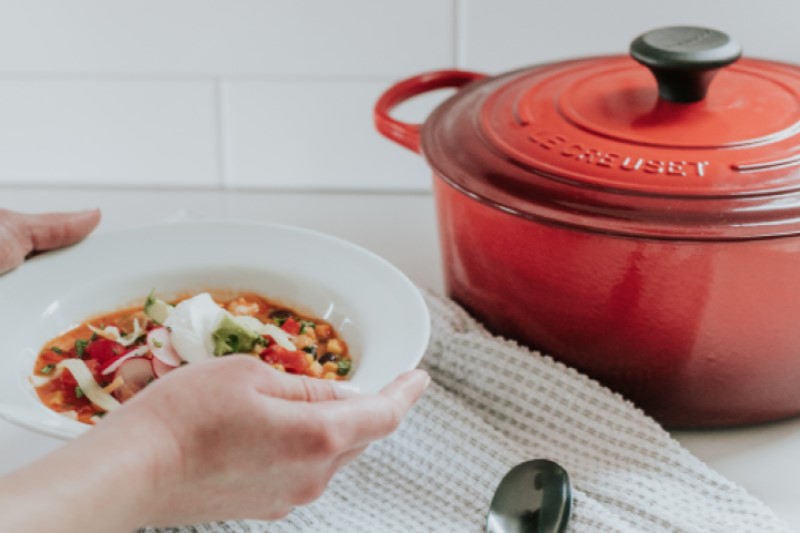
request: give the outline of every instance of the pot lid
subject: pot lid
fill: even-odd
[[[531,67],[469,84],[435,111],[422,128],[422,151],[441,177],[471,196],[517,214],[605,232],[668,238],[703,239],[740,239],[800,233],[800,66],[753,59],[739,59],[741,48],[723,32],[693,27],[671,27],[647,32],[633,41],[630,55],[591,58]]]

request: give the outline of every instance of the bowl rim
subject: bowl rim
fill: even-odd
[[[227,218],[204,218],[199,220],[184,220],[156,222],[95,234],[72,246],[35,256],[24,265],[0,276],[0,317],[12,315],[9,308],[13,299],[2,295],[24,292],[18,286],[35,281],[37,277],[62,264],[70,265],[82,256],[98,250],[105,245],[129,241],[146,233],[164,230],[168,237],[183,233],[196,235],[200,232],[241,229],[252,234],[260,233],[268,241],[297,237],[301,243],[310,242],[325,243],[325,248],[342,252],[341,262],[350,262],[377,275],[381,281],[388,281],[385,293],[397,292],[398,299],[392,299],[391,306],[403,304],[416,319],[410,322],[417,333],[409,337],[405,322],[400,329],[410,340],[406,353],[399,352],[392,363],[391,378],[417,366],[423,357],[429,342],[431,330],[430,312],[421,291],[398,267],[374,252],[345,239],[319,231],[287,224]],[[20,364],[35,358],[41,348],[31,340],[26,347],[16,342],[0,341],[11,345],[12,357],[0,359],[0,417],[25,428],[62,439],[75,438],[91,427],[55,413],[40,403],[30,383],[28,398],[18,391],[24,368]],[[388,374],[375,374],[373,383],[358,379],[359,373],[357,367],[351,382],[368,393],[376,392],[390,381]],[[58,301],[64,294],[55,294],[48,297],[38,297],[38,301]],[[16,395],[8,390],[9,376],[17,383]],[[369,334],[361,332],[372,346],[376,341]],[[220,268],[219,263],[212,261],[208,271]],[[360,300],[355,299],[345,301],[343,309]],[[372,318],[373,313],[360,313],[359,318]],[[309,267],[303,266],[304,275],[313,272]],[[166,238],[155,232],[154,241]],[[12,367],[11,360],[16,360],[16,373]],[[31,376],[32,364],[27,369],[27,376]],[[120,300],[117,305],[121,307],[128,302]],[[362,301],[374,302],[363,295]],[[268,269],[263,271],[265,276],[271,275]],[[201,276],[204,267],[198,267]],[[100,307],[94,313],[105,311]],[[0,320],[0,333],[4,326]],[[42,344],[54,336],[43,339]],[[340,273],[333,275],[348,277]],[[271,296],[264,290],[266,298]],[[36,405],[30,405],[32,398]]]

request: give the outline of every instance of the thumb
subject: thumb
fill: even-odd
[[[264,365],[264,373],[257,386],[258,391],[271,397],[295,401],[310,402],[320,402],[347,398],[359,394],[359,387],[345,382],[323,379],[285,373]]]
[[[34,251],[41,251],[64,247],[73,244],[87,236],[97,225],[100,219],[100,213],[98,209],[78,212],[37,214],[20,214],[24,226],[27,230]]]

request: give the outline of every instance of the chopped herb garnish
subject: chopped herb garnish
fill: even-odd
[[[63,350],[57,346],[51,346],[50,350],[58,354],[63,354]]]
[[[316,324],[313,322],[309,320],[300,320],[300,334],[304,333],[306,328],[314,328]]]
[[[316,351],[317,347],[314,345],[308,345],[310,346],[303,347],[302,350],[307,353],[311,354],[312,356],[316,356]]]
[[[40,373],[46,375],[52,373],[55,368],[55,364],[47,364],[40,369]]]
[[[95,332],[93,332],[89,340],[91,341],[89,342],[95,341],[98,337],[97,333]]]
[[[279,316],[277,316],[272,318],[273,322],[278,326],[280,327],[281,326],[287,321],[289,317]]]
[[[75,351],[78,358],[83,358],[85,351],[89,341],[84,339],[78,339],[75,343]]]
[[[348,359],[342,359],[337,362],[338,366],[337,373],[340,376],[344,376],[348,374],[351,368],[351,361]]]
[[[260,336],[254,340],[254,344],[259,345],[266,346],[268,342],[268,340],[263,337]]]
[[[80,387],[76,385],[75,390],[75,394],[76,398],[80,398],[84,397],[84,393]]]
[[[153,345],[158,348],[159,348],[163,347],[163,343],[157,340],[153,339]]]
[[[226,337],[225,342],[230,348],[232,350],[228,353],[234,353],[239,351],[239,347],[240,341],[239,336],[231,334]]]
[[[146,298],[144,306],[145,308],[150,306],[154,304],[156,300],[154,295],[155,291],[154,287],[150,292]]]

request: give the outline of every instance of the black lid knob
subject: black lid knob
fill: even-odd
[[[723,32],[699,27],[668,27],[650,31],[639,36],[631,43],[630,52],[632,57],[650,69],[657,81],[660,96],[667,100],[684,103],[695,102],[703,99],[713,78],[719,69],[734,62],[741,56],[742,50],[740,45]]]

